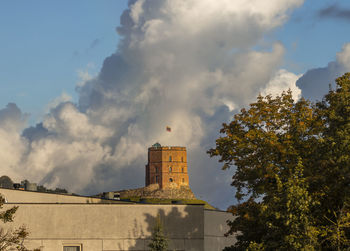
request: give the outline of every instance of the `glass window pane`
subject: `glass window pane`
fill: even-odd
[[[78,246],[64,246],[63,249],[63,251],[80,251],[80,247]]]

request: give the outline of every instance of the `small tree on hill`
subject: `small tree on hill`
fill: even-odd
[[[13,182],[10,177],[9,177],[5,175],[3,176],[1,176],[0,179],[0,187],[5,188],[9,188],[9,189],[13,188]]]
[[[28,236],[28,233],[25,227],[23,226],[13,230],[9,229],[6,230],[3,226],[0,225],[0,251],[15,250],[22,251],[26,251],[28,250],[23,244],[24,239]],[[6,210],[0,211],[0,219],[3,223],[12,222],[14,217],[14,215],[18,208],[19,207],[15,206],[11,208]],[[0,209],[2,209],[5,202],[5,200],[0,194]]]
[[[168,241],[163,231],[163,226],[161,222],[160,216],[158,215],[156,219],[156,223],[153,229],[152,240],[152,242],[147,246],[153,251],[166,251],[168,247]]]

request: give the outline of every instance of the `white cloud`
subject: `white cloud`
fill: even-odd
[[[296,81],[302,76],[300,75],[296,75],[284,69],[280,69],[276,74],[270,81],[266,87],[261,92],[262,95],[265,96],[270,94],[274,96],[279,95],[284,91],[292,90],[293,99],[296,101],[300,99],[301,95],[301,91],[296,85]]]
[[[94,75],[89,72],[96,67],[95,66],[94,63],[90,62],[86,67],[85,69],[81,69],[77,71],[79,79],[79,80],[76,85],[79,88],[85,85],[86,82],[92,79],[93,79]]]
[[[337,62],[347,70],[350,70],[350,43],[348,43],[344,45],[341,52],[338,52],[336,56]]]
[[[22,113],[18,107],[14,103],[9,103],[6,108],[0,110],[0,151],[1,169],[1,173],[5,174],[11,177],[16,178],[20,177],[22,156],[24,155],[27,149],[27,140],[21,137],[20,134],[26,125],[28,115]]]
[[[121,18],[121,26],[117,29],[122,38],[117,51],[105,60],[100,73],[93,77],[87,70],[79,72],[80,81],[77,85],[79,104],[74,106],[66,97],[61,97],[61,103],[55,102],[42,124],[26,129],[23,137],[17,136],[24,148],[12,162],[23,167],[22,177],[51,186],[63,186],[74,192],[88,192],[95,193],[105,190],[142,186],[144,181],[144,165],[147,160],[147,147],[156,142],[166,145],[182,145],[188,148],[192,188],[198,195],[208,194],[203,198],[215,203],[221,201],[215,196],[229,186],[221,184],[231,174],[222,172],[217,163],[204,154],[214,143],[221,123],[229,120],[234,110],[250,103],[258,94],[260,90],[281,90],[292,85],[294,75],[283,71],[277,72],[283,59],[284,47],[279,43],[271,43],[268,51],[257,51],[253,49],[261,40],[265,33],[283,24],[292,10],[302,4],[303,0],[215,0],[140,0],[131,2]],[[166,125],[172,128],[171,134],[165,130]],[[214,194],[211,189],[218,189]]]
[[[108,128],[97,125],[92,124],[89,119],[87,115],[78,111],[74,104],[67,102],[66,103],[62,103],[54,109],[52,109],[50,114],[43,120],[43,125],[49,132],[53,132],[61,138],[65,138],[69,141],[80,139],[90,139],[99,141],[107,138],[112,136],[112,132]]]
[[[58,106],[59,104],[67,102],[72,101],[72,97],[68,94],[64,92],[62,94],[53,100],[48,104],[45,112],[48,113],[50,112],[50,110]]]
[[[321,100],[325,94],[329,91],[329,85],[334,85],[336,77],[339,77],[345,73],[350,71],[350,43],[345,43],[341,51],[336,54],[336,61],[330,61],[326,67],[317,68],[309,70],[300,78],[297,81],[297,85],[302,91],[302,96],[309,99],[314,100]]]

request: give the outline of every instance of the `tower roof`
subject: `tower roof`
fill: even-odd
[[[161,147],[160,143],[156,142],[156,143],[151,146],[155,148],[160,148]]]

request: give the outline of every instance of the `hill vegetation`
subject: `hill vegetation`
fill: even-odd
[[[114,193],[120,193],[120,200],[129,200],[133,202],[138,202],[154,204],[180,204],[203,205],[207,209],[216,209],[208,203],[202,200],[197,199],[191,190],[189,186],[177,186],[160,189],[158,184],[151,184],[151,185],[141,188],[125,190],[117,191]]]
[[[206,209],[214,210],[217,209],[205,201],[204,200],[194,199],[173,199],[167,198],[169,199],[157,198],[152,198],[132,197],[122,197],[119,199],[123,200],[127,200],[133,202],[140,202],[148,204],[175,204],[194,205],[204,205],[205,210]]]
[[[5,188],[9,188],[9,189],[13,188],[13,184],[14,184],[12,180],[7,176],[1,176],[0,179],[0,187]]]

